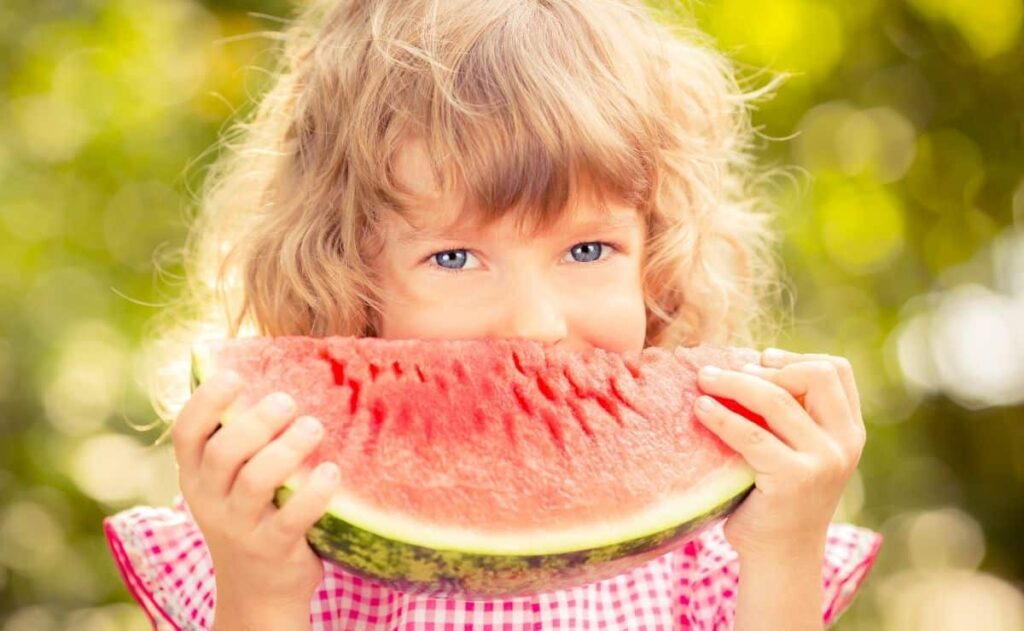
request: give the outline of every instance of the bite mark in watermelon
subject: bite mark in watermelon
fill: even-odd
[[[706,363],[733,369],[757,358],[756,350],[702,346],[619,354],[596,349],[583,354],[548,348],[528,340],[385,340],[373,338],[280,337],[221,340],[197,344],[193,351],[193,385],[226,368],[239,372],[245,384],[238,399],[222,420],[223,424],[270,392],[286,391],[296,399],[299,414],[315,415],[325,426],[325,440],[275,495],[277,505],[284,503],[318,462],[331,459],[339,465],[342,479],[328,511],[307,535],[314,551],[353,573],[404,591],[442,595],[512,596],[591,582],[624,572],[662,554],[733,511],[753,487],[753,473],[738,455],[693,417],[697,370]],[[733,402],[739,412],[754,416]]]

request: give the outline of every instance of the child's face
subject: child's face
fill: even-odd
[[[641,281],[644,223],[636,209],[609,200],[609,219],[591,202],[582,202],[550,228],[532,236],[519,233],[509,215],[488,226],[450,225],[462,199],[453,193],[440,194],[434,186],[425,154],[418,145],[405,145],[396,162],[396,176],[413,192],[430,196],[412,219],[414,226],[391,212],[384,219],[384,246],[376,265],[384,297],[380,338],[453,338],[523,337],[575,350],[596,347],[618,352],[642,350],[645,337],[646,315]]]

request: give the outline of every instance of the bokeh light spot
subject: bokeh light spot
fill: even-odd
[[[150,478],[144,469],[147,465],[143,447],[135,440],[126,436],[108,433],[95,436],[82,441],[77,447],[68,466],[68,471],[77,486],[89,496],[106,503],[126,502],[139,496],[142,491],[141,484]]]
[[[56,369],[51,379],[44,387],[43,399],[48,419],[55,428],[68,435],[75,436],[97,431],[114,411],[116,404],[124,397],[129,357],[127,345],[119,333],[104,321],[88,320],[77,323],[68,329],[57,346],[59,352]]]
[[[977,56],[982,59],[993,57],[1007,51],[1015,45],[1020,35],[1024,6],[1019,0],[987,0],[980,2],[969,0],[910,0],[908,3],[929,19],[946,22],[955,27]]]
[[[793,145],[797,160],[815,172],[839,171],[850,177],[864,175],[882,183],[900,180],[913,162],[916,149],[916,131],[912,123],[896,110],[888,107],[881,107],[859,110],[846,103],[831,102],[813,108],[802,119],[799,125],[800,134]]]
[[[3,631],[56,631],[60,628],[57,617],[49,607],[40,605],[30,605],[18,609],[9,616],[4,624]]]
[[[724,0],[710,7],[710,29],[717,34],[726,49],[734,49],[739,58],[779,70],[796,71],[815,77],[827,74],[839,61],[845,46],[845,38],[841,22],[834,9],[829,5],[808,0],[775,0],[768,11],[762,3],[751,0]]]
[[[6,506],[0,514],[0,563],[15,570],[26,572],[39,572],[48,570],[58,563],[66,552],[64,531],[60,523],[44,505],[30,501],[15,501]]]
[[[925,571],[917,570],[906,570],[886,577],[875,592],[883,615],[882,631],[962,631],[966,629],[992,631],[1019,631],[1024,628],[1024,595],[1012,585],[994,576],[971,570]]]
[[[870,183],[845,180],[822,181],[818,190],[820,197],[817,207],[822,238],[829,256],[840,265],[854,272],[863,273],[879,269],[902,248],[904,236],[903,210],[900,199],[884,187]]]
[[[1020,309],[1021,304],[979,285],[967,284],[955,288],[944,294],[932,320],[930,336],[934,360],[946,391],[963,405],[970,408],[998,405],[1011,405],[1024,401],[1024,346],[1020,324],[1024,319],[1024,313]]]
[[[985,555],[985,540],[980,524],[968,514],[955,508],[947,508],[923,512],[910,521],[907,531],[907,546],[912,567],[925,570],[944,569],[977,569]]]

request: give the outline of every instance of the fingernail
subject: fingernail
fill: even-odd
[[[710,397],[704,396],[698,397],[697,405],[701,410],[706,411],[710,411],[713,407],[713,403]]]
[[[783,358],[783,352],[779,349],[770,347],[764,350],[762,355],[764,360],[769,363],[775,363],[780,362]]]
[[[332,462],[324,462],[317,467],[314,475],[320,480],[326,482],[333,482],[337,480],[339,476],[339,470],[337,465]]]
[[[761,366],[751,363],[747,363],[743,365],[741,370],[745,372],[757,373],[761,371]]]
[[[268,402],[273,409],[281,413],[286,413],[292,411],[294,404],[292,397],[285,393],[280,392],[270,395],[270,399]]]
[[[322,430],[322,425],[316,418],[306,416],[299,421],[299,429],[305,434],[312,437],[319,436]]]
[[[722,370],[714,366],[704,366],[700,372],[704,377],[709,379],[714,378],[722,374]]]

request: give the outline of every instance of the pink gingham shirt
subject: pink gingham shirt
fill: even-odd
[[[396,591],[344,571],[324,561],[324,578],[310,602],[310,620],[313,631],[367,630],[396,631],[514,631],[550,629],[594,629],[656,631],[674,629],[723,630],[732,628],[739,574],[737,554],[725,540],[721,522],[676,549],[627,573],[578,587],[515,598],[491,599],[436,598]],[[104,519],[106,537],[124,581],[156,629],[198,631],[212,628],[215,597],[214,567],[207,546],[180,494],[173,509],[137,506]],[[822,620],[830,625],[851,602],[878,554],[883,537],[869,530],[846,524],[830,525],[822,573],[825,598]]]

